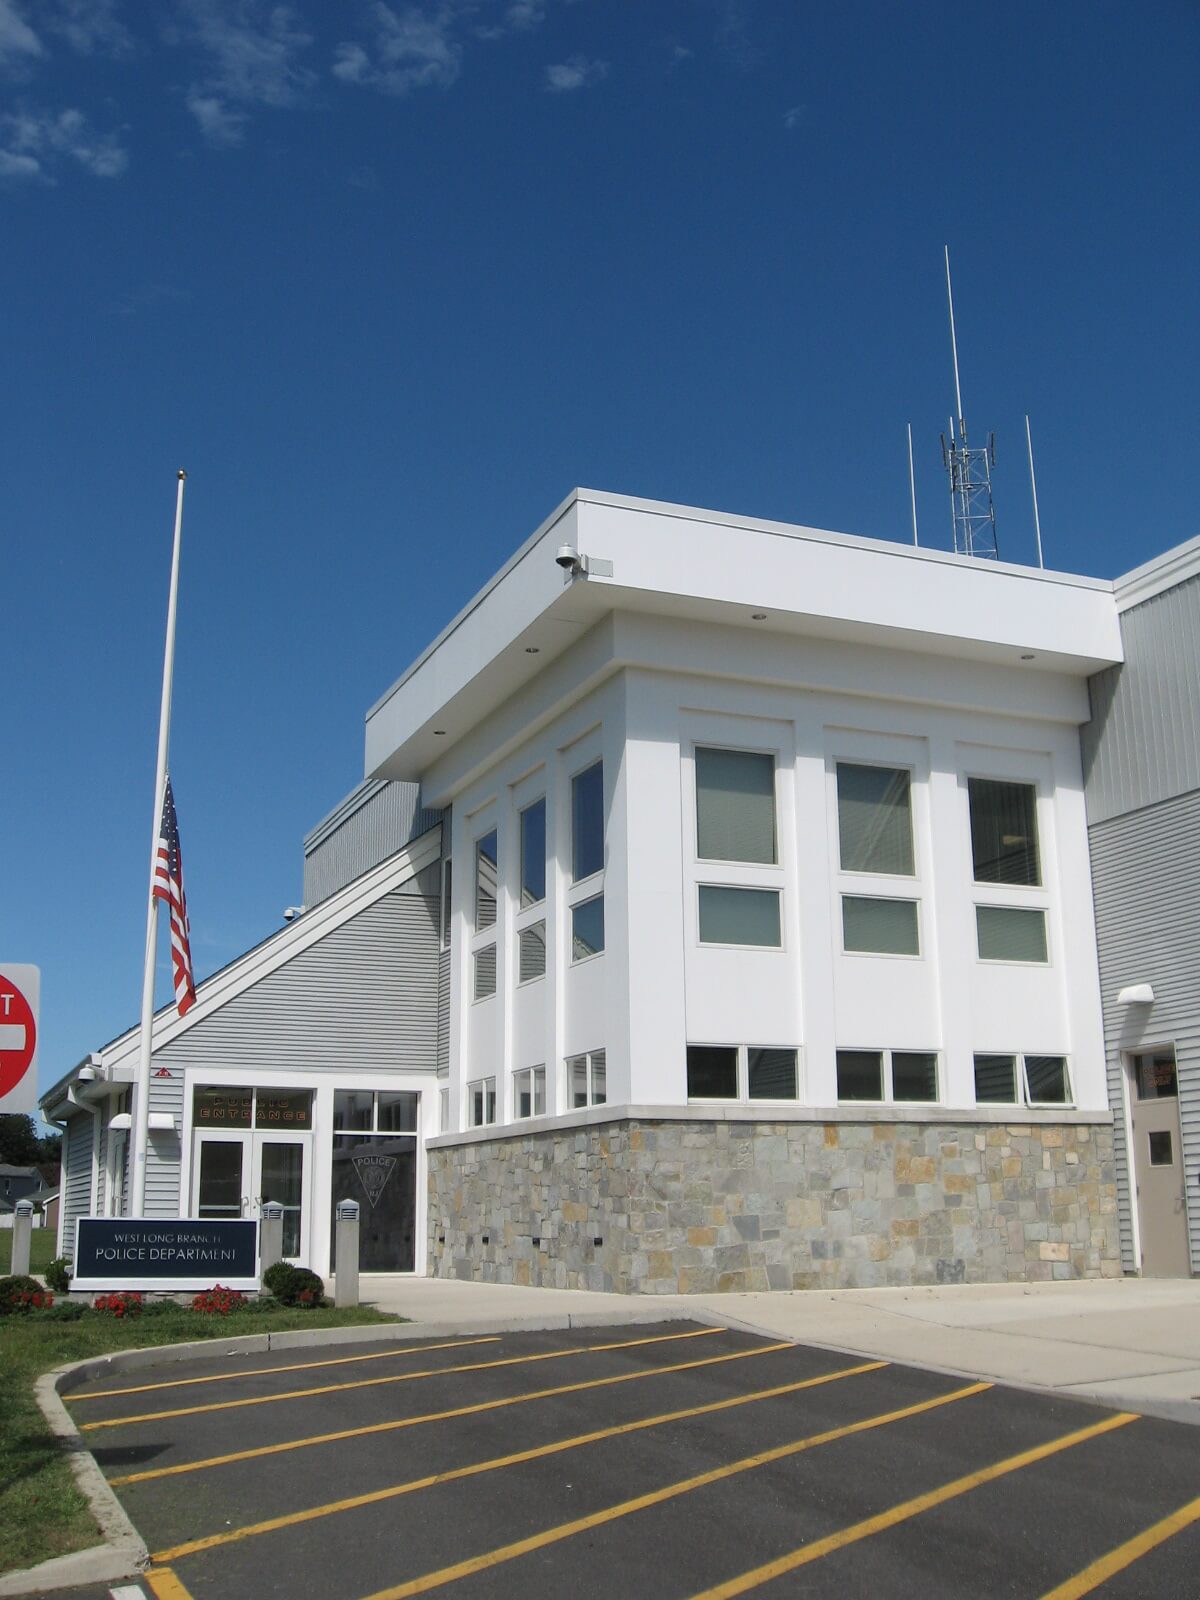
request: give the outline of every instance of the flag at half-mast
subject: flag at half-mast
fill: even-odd
[[[196,996],[190,946],[190,933],[183,882],[179,833],[170,777],[166,781],[155,863],[153,895],[166,903],[169,909],[174,991],[179,1014],[183,1016],[195,1002]]]

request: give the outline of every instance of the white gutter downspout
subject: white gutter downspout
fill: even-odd
[[[101,1107],[80,1098],[76,1084],[72,1084],[67,1093],[67,1102],[79,1109],[85,1110],[93,1117],[92,1136],[92,1150],[89,1207],[89,1216],[97,1215],[97,1196],[99,1173],[100,1125],[103,1112]],[[60,1201],[60,1232],[65,1220],[65,1206]],[[65,1199],[65,1180],[61,1188]],[[60,1238],[60,1254],[62,1241]]]

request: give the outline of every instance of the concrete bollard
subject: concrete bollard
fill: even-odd
[[[336,1210],[336,1248],[335,1303],[338,1307],[356,1306],[359,1302],[359,1228],[360,1206],[355,1200],[344,1200],[338,1203]]]
[[[283,1205],[272,1202],[264,1202],[261,1207],[259,1237],[260,1271],[260,1287],[263,1276],[270,1267],[282,1259],[283,1247]]]
[[[30,1266],[32,1221],[34,1208],[32,1203],[27,1199],[21,1199],[15,1203],[12,1239],[11,1272],[15,1275],[28,1275]]]

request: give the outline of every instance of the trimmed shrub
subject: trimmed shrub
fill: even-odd
[[[53,1321],[72,1322],[83,1317],[88,1309],[82,1301],[65,1300],[30,1312],[31,1319],[35,1321]]]
[[[45,1270],[45,1280],[49,1288],[58,1293],[68,1293],[71,1276],[70,1266],[67,1258],[60,1256],[53,1259],[47,1266]]]
[[[25,1275],[11,1275],[0,1280],[0,1316],[25,1314],[52,1306],[54,1302],[54,1295],[43,1287],[36,1279]]]
[[[263,1278],[264,1286],[270,1289],[276,1300],[282,1305],[303,1308],[317,1307],[324,1303],[324,1282],[318,1275],[308,1269],[278,1262]]]
[[[267,1269],[262,1278],[262,1287],[280,1299],[279,1286],[287,1284],[297,1269],[290,1263],[280,1260]]]

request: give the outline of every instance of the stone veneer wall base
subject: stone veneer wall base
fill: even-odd
[[[1112,1128],[1105,1123],[725,1122],[625,1118],[573,1128],[525,1129],[486,1139],[429,1148],[429,1274],[445,1278],[644,1294],[818,1289],[1120,1277]]]

